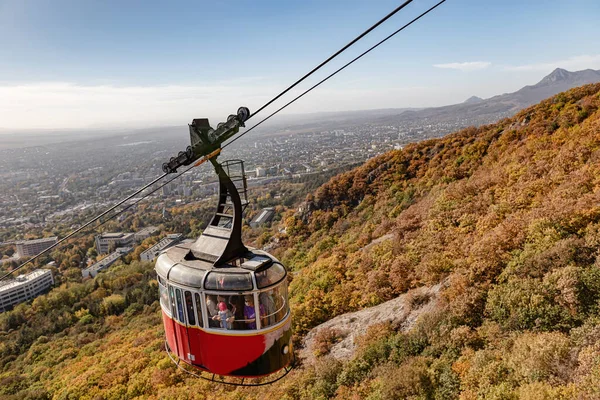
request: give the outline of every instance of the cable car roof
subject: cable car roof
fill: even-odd
[[[212,263],[202,260],[195,259],[191,260],[185,258],[188,255],[192,244],[181,244],[170,248],[159,256],[156,263],[156,271],[162,276],[175,283],[192,287],[201,288],[206,274],[211,271],[215,271],[221,274],[228,274],[236,276],[243,275],[250,276],[250,272],[259,272],[265,270],[275,262],[279,263],[277,259],[260,250],[254,250],[247,253],[243,259],[235,259],[242,264],[234,265],[229,263],[223,264],[217,267]]]

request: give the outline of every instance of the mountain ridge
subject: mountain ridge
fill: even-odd
[[[330,112],[319,112],[300,114],[284,114],[278,121],[256,132],[258,136],[279,135],[282,128],[296,128],[300,130],[331,129],[331,124],[336,124],[341,127],[352,126],[363,122],[400,125],[407,122],[429,124],[428,120],[434,120],[438,122],[455,122],[461,119],[465,121],[463,127],[472,125],[477,126],[490,123],[513,115],[518,111],[551,96],[576,86],[600,81],[600,71],[589,69],[572,72],[558,68],[535,84],[526,86],[514,92],[501,94],[485,99],[473,95],[462,103],[433,107],[382,108],[365,110],[354,110]],[[88,141],[123,135],[145,135],[149,132],[183,129],[179,126],[160,126],[160,127],[117,129],[84,129],[18,130],[0,129],[0,148],[14,148],[56,143]]]
[[[469,121],[465,126],[472,125],[477,126],[490,123],[490,120],[499,120],[513,115],[520,110],[537,103],[547,98],[577,86],[600,82],[600,71],[589,69],[572,72],[558,68],[533,85],[528,85],[514,92],[501,94],[476,102],[467,102],[439,107],[428,108],[416,111],[408,110],[395,116],[381,118],[377,121],[389,123],[400,124],[404,122],[414,122],[418,120],[435,120],[439,122],[462,120]]]
[[[561,68],[557,68],[550,73],[550,74],[546,76],[536,84],[531,86],[536,87],[546,86],[561,82],[566,82],[570,84],[587,83],[594,83],[589,81],[600,81],[600,70],[587,69],[573,72]]]

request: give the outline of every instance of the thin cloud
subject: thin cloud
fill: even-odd
[[[454,69],[466,72],[484,69],[490,67],[492,62],[477,61],[473,61],[475,62],[450,63],[436,64],[432,65],[437,68],[448,69]]]
[[[259,78],[249,79],[206,84],[186,84],[131,86],[77,84],[69,82],[45,82],[14,84],[0,83],[0,130],[47,129],[69,129],[135,127],[141,128],[164,125],[183,125],[193,118],[207,117],[215,124],[237,110],[239,106],[247,106],[252,111],[267,101],[280,90],[282,85]],[[296,113],[399,107],[419,107],[448,104],[453,101],[451,93],[442,93],[440,88],[426,86],[370,88],[343,85],[339,87],[324,87],[310,97],[297,102],[288,111]],[[289,99],[302,92],[301,88],[289,92]],[[461,93],[461,97],[465,97],[467,93]],[[275,110],[275,106],[267,111]]]
[[[185,122],[194,117],[205,117],[224,118],[242,105],[253,107],[266,101],[275,88],[250,79],[246,82],[226,82],[209,85],[196,84],[186,85],[142,86],[82,85],[66,82],[43,82],[12,85],[8,84],[0,85],[0,128],[21,129],[54,128],[83,128],[91,126],[115,126],[123,124],[135,124],[148,125]],[[245,100],[245,104],[238,104],[240,98]]]
[[[575,56],[565,59],[542,63],[537,63],[514,66],[508,66],[504,69],[511,71],[524,71],[549,72],[557,68],[563,68],[572,71],[576,71],[590,68],[595,69],[600,69],[600,54],[594,55],[585,55]]]

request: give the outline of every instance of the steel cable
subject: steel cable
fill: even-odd
[[[343,47],[324,61],[314,68],[283,91],[257,110],[248,117],[248,120],[257,114],[302,82],[314,73],[361,39],[380,25],[405,7],[414,0],[407,0],[387,15]]]
[[[222,146],[223,149],[230,145],[281,111],[302,97],[328,80],[379,46],[400,32],[432,11],[447,0],[442,0],[412,20],[365,51],[326,77],[299,95],[248,129]]]

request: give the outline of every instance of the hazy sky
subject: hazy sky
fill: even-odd
[[[13,129],[26,128],[143,127],[167,124],[182,125],[198,117],[223,118],[243,104],[254,110],[402,2],[387,0],[320,0],[252,1],[248,0],[208,1],[46,1],[0,0],[0,128]],[[460,102],[472,95],[486,97],[515,90],[527,84],[534,84],[556,67],[574,70],[589,68],[600,69],[599,24],[600,0],[448,0],[444,5],[288,109],[290,113],[360,109],[436,106]],[[435,3],[429,0],[416,0],[312,79],[313,83]]]

